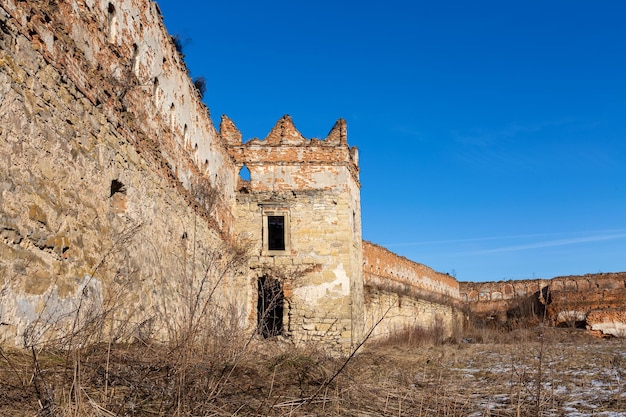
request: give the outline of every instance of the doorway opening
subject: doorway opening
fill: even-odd
[[[265,338],[273,337],[283,334],[283,325],[284,297],[282,285],[278,280],[263,276],[258,279],[257,323],[259,333]]]

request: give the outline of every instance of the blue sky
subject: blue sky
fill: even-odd
[[[283,114],[291,114],[297,128],[307,137],[325,137],[337,118],[347,119],[349,143],[360,148],[363,237],[463,281],[515,279],[626,270],[626,1],[391,1],[381,2],[331,1],[214,2],[158,0],[168,31],[181,37],[190,73],[207,78],[206,102],[217,125],[222,113],[230,116],[246,138],[264,137]]]

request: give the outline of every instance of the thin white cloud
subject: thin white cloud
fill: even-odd
[[[538,237],[553,236],[553,233],[546,234],[529,234],[521,235],[499,236],[494,236],[470,238],[458,239],[441,240],[421,241],[405,242],[393,243],[383,243],[382,245],[386,247],[402,247],[426,245],[439,244],[462,243],[486,241],[497,240],[504,240],[522,238],[529,238]]]
[[[521,251],[525,250],[559,246],[573,245],[583,243],[613,240],[622,239],[626,238],[626,233],[620,233],[616,234],[597,235],[575,238],[563,239],[546,241],[520,245],[508,246],[472,252],[472,254],[489,254],[505,252]]]
[[[466,243],[486,241],[509,240],[546,237],[553,236],[574,236],[578,235],[579,237],[564,238],[556,240],[552,240],[547,242],[566,242],[579,243],[578,240],[584,239],[592,239],[587,241],[604,240],[608,239],[597,239],[601,236],[626,236],[626,229],[612,229],[608,230],[602,230],[562,233],[547,233],[525,234],[498,236],[490,236],[458,239],[419,241],[407,242],[383,243],[382,245],[386,247],[404,247],[428,245],[443,244]],[[511,247],[520,247],[529,245],[516,245]],[[560,246],[552,244],[546,246]],[[592,234],[592,236],[579,236]],[[499,249],[493,249],[496,251],[503,251]],[[581,243],[586,240],[582,240]]]

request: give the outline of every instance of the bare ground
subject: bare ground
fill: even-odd
[[[67,351],[38,351],[2,350],[0,357],[0,416],[267,416],[619,416],[626,416],[626,341],[617,339],[604,340],[592,338],[583,331],[570,329],[531,328],[506,333],[484,330],[475,331],[459,342],[427,346],[418,340],[403,344],[396,339],[368,346],[349,361],[344,357],[333,357],[314,347],[296,348],[280,341],[255,341],[244,348],[169,346],[154,344],[104,345]]]

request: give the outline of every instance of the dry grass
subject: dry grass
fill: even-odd
[[[626,410],[625,377],[626,347],[622,341],[593,339],[583,332],[570,329],[549,329],[533,328],[507,333],[481,330],[483,339],[499,339],[494,343],[461,342],[432,345],[427,333],[424,338],[373,344],[354,357],[335,379],[331,378],[345,363],[345,358],[329,356],[322,350],[295,347],[285,342],[256,340],[227,349],[218,345],[176,346],[160,344],[100,345],[69,351],[43,351],[3,350],[0,356],[0,416],[232,416],[236,415],[273,416],[525,416],[595,415],[620,416]]]

